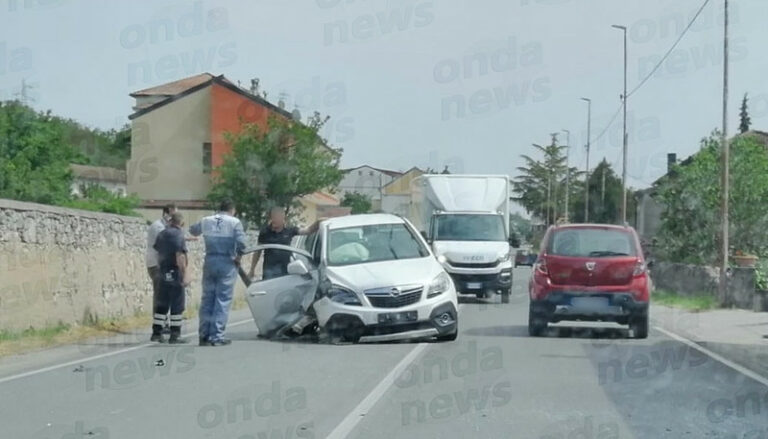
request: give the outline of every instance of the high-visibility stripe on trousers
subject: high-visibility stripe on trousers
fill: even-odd
[[[170,281],[172,282],[161,281],[158,297],[154,312],[153,324],[152,329],[154,334],[160,334],[162,331],[162,326],[165,321],[165,315],[170,311],[170,326],[171,334],[180,334],[185,306],[185,288],[177,281]]]

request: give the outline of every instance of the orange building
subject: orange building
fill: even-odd
[[[155,218],[157,207],[172,201],[185,211],[194,209],[188,221],[208,213],[206,198],[211,188],[211,172],[223,163],[224,156],[232,150],[225,138],[225,132],[238,133],[242,121],[254,123],[266,130],[270,115],[296,119],[301,118],[232,83],[224,77],[205,73],[132,93],[135,100],[134,113],[128,117],[132,123],[131,157],[127,166],[127,191],[138,195],[143,202],[144,213]],[[316,193],[301,200],[305,208],[304,220],[312,221],[318,205],[331,206],[340,204],[338,198],[328,193]]]

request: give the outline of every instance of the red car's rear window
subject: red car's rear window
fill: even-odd
[[[548,242],[547,253],[551,255],[578,257],[600,257],[623,256],[637,256],[637,251],[633,234],[628,231],[614,229],[588,228],[566,228],[553,231]]]

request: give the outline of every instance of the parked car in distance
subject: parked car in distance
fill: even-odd
[[[531,252],[526,249],[520,249],[516,251],[514,263],[514,267],[521,266],[533,266],[536,259],[536,254]]]
[[[550,227],[543,238],[541,248],[529,284],[529,334],[533,336],[543,335],[550,322],[571,321],[607,321],[628,325],[635,338],[646,338],[648,333],[648,308],[650,299],[651,283],[647,267],[637,234],[633,228],[629,227],[600,224],[569,224]]]

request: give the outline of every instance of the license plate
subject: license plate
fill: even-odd
[[[418,315],[417,311],[405,311],[407,312],[386,313],[382,313],[378,314],[378,323],[399,323],[416,321],[418,319]]]
[[[482,287],[482,283],[478,282],[468,282],[466,285],[467,289],[481,289]]]
[[[607,308],[609,305],[609,300],[604,297],[577,297],[571,299],[571,305],[574,307],[588,309],[596,309]]]

